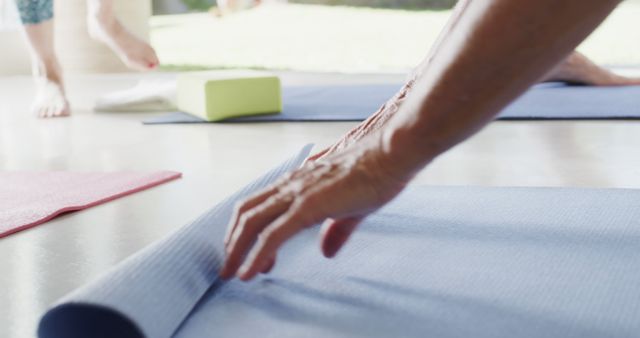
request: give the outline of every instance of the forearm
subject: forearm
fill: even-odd
[[[373,114],[355,128],[348,132],[344,138],[330,149],[335,150],[342,149],[350,144],[363,138],[374,132],[378,131],[385,126],[388,121],[397,113],[407,96],[412,90],[417,79],[421,77],[426,71],[432,58],[437,52],[449,33],[456,25],[470,0],[460,0],[456,6],[450,18],[428,53],[418,66],[409,74],[405,83],[396,94],[387,101]]]
[[[409,173],[417,171],[438,155],[470,136],[492,120],[499,111],[544,75],[575,48],[618,4],[617,0],[586,1],[580,0],[485,0],[466,3],[465,9],[435,51],[424,71],[418,75],[414,88],[408,95],[407,99],[382,133],[382,146],[394,165]]]
[[[412,90],[415,83],[427,70],[432,59],[438,52],[443,43],[452,30],[455,28],[470,0],[460,0],[455,7],[452,14],[446,24],[431,47],[428,54],[423,59],[418,66],[415,67],[409,75],[406,82],[396,95],[389,100],[385,105],[388,106],[398,103],[393,112],[394,114],[398,109],[400,104],[409,93]]]
[[[456,27],[466,8],[469,4],[470,0],[459,0],[454,9],[446,24],[441,31],[435,41],[431,46],[427,55],[414,70],[413,70],[408,79],[409,87],[412,87],[413,83],[423,75],[428,68],[431,61],[438,52],[450,33]]]

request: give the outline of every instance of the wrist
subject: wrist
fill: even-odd
[[[410,125],[404,124],[392,123],[389,127],[383,130],[380,136],[380,145],[382,152],[389,162],[400,172],[402,172],[409,177],[412,177],[440,154],[440,147],[434,142],[429,143],[419,137]]]

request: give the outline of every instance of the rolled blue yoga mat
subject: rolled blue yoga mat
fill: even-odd
[[[272,182],[281,174],[299,166],[310,151],[308,146],[301,153],[201,216],[192,223],[123,262],[96,281],[85,286],[58,302],[40,321],[39,337],[150,337],[154,338],[247,337],[550,337],[637,337],[640,330],[640,190],[614,189],[439,187],[410,187],[395,200],[366,219],[336,258],[329,260],[321,257],[316,226],[299,234],[281,249],[274,271],[247,283],[235,280],[223,283],[217,276],[223,257],[223,236],[235,201]]]
[[[500,113],[498,119],[507,120],[617,119],[640,119],[640,86],[610,87],[572,86],[561,83],[546,83],[535,86]],[[379,84],[375,85],[315,86],[283,87],[283,111],[278,114],[234,118],[223,121],[229,123],[253,122],[312,121],[362,121],[372,114],[399,90],[401,84]],[[148,124],[196,123],[208,123],[202,119],[182,112],[175,112],[146,119],[143,123]]]

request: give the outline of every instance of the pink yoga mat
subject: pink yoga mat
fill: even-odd
[[[129,172],[95,173],[71,172],[8,172],[0,173],[0,238],[43,223],[65,212],[81,210],[130,194],[155,186],[180,177],[181,173],[166,171],[147,173]]]

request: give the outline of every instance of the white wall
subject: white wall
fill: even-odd
[[[31,70],[28,49],[20,30],[19,16],[13,0],[0,0],[0,75],[29,74]]]
[[[31,70],[28,48],[21,32],[13,30],[15,31],[0,31],[0,75],[7,75],[30,74]]]

